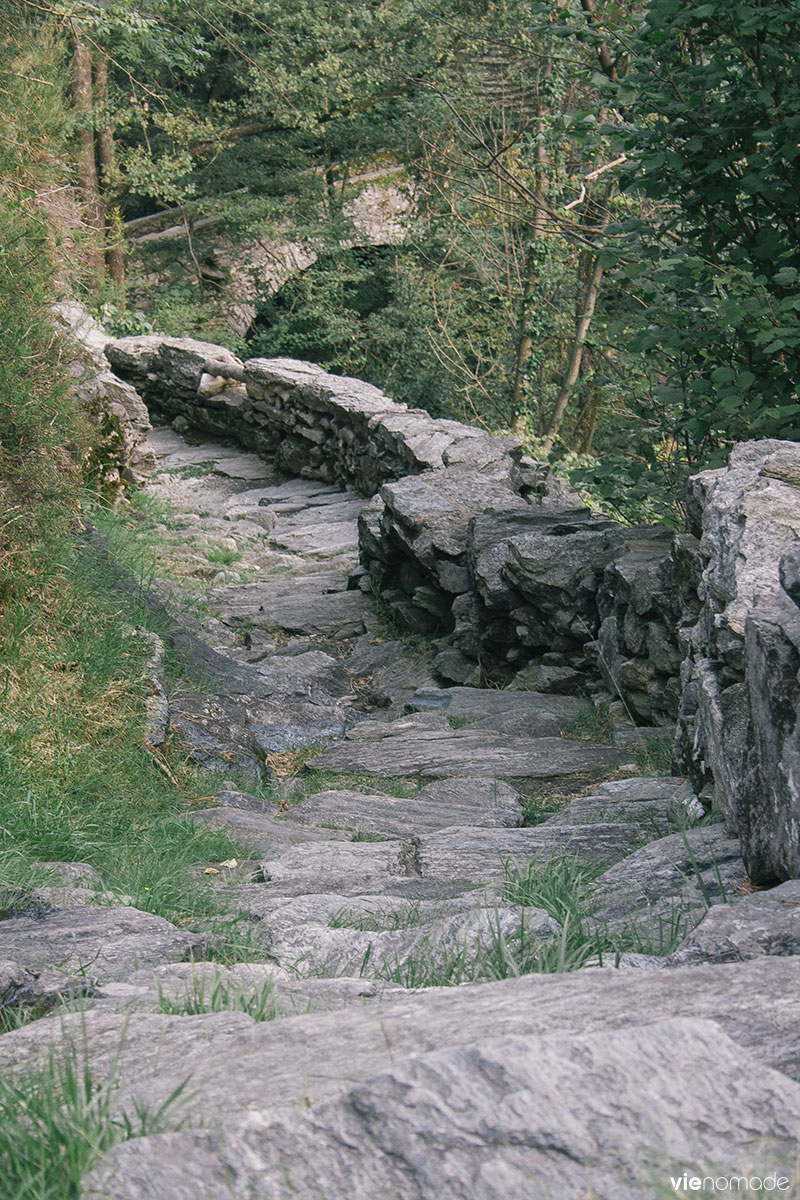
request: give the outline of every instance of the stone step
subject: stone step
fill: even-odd
[[[720,1163],[750,1163],[753,1143],[769,1144],[768,1179],[792,1182],[800,1111],[800,1084],[762,1066],[757,1055],[747,1054],[712,1021],[669,1017],[655,1024],[642,1016],[625,1030],[497,1036],[483,1034],[475,1044],[400,1057],[378,1069],[371,1063],[354,1077],[349,1066],[341,1094],[325,1101],[284,1109],[264,1098],[256,1112],[223,1118],[218,1134],[188,1130],[165,1138],[138,1138],[120,1145],[90,1174],[83,1200],[145,1200],[165,1195],[174,1200],[220,1195],[233,1177],[244,1194],[284,1200],[321,1195],[364,1200],[374,1197],[461,1199],[467,1195],[495,1200],[512,1195],[557,1196],[575,1200],[587,1194],[633,1200],[652,1194],[653,1178],[681,1177],[689,1161],[691,1177],[720,1174]],[[675,1075],[694,1080],[689,1092],[674,1088]],[[404,1006],[400,1001],[378,1009],[386,1017]]]
[[[521,798],[514,788],[499,780],[450,778],[424,786],[412,800],[383,795],[370,795],[348,790],[331,790],[317,793],[289,810],[282,819],[303,826],[322,826],[389,836],[406,837],[454,826],[516,827],[522,825],[523,811]]]
[[[558,736],[566,726],[577,718],[593,711],[589,702],[575,697],[541,693],[467,687],[434,688],[421,686],[408,701],[408,707],[415,711],[434,711],[478,729],[493,729],[506,733],[523,733],[535,737]]]
[[[0,961],[11,961],[35,969],[55,968],[69,974],[84,974],[90,978],[107,979],[124,978],[138,967],[200,956],[204,953],[208,940],[205,935],[179,930],[162,918],[132,907],[115,905],[87,905],[64,908],[41,909],[13,916],[0,922]]]
[[[453,776],[485,776],[510,780],[550,779],[611,772],[619,769],[628,760],[625,752],[615,748],[570,741],[556,737],[503,736],[492,730],[436,728],[416,729],[403,722],[382,725],[373,721],[367,734],[358,733],[359,741],[349,740],[330,747],[308,763],[309,769],[326,769],[345,773],[362,772],[393,777],[422,775],[437,778]]]

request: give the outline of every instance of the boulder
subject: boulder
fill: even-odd
[[[93,1172],[82,1194],[85,1200],[146,1200],[168,1195],[173,1200],[202,1200],[232,1188],[240,1195],[284,1198],[322,1195],[360,1200],[376,1197],[505,1200],[511,1195],[582,1197],[590,1193],[600,1200],[642,1200],[657,1179],[668,1189],[671,1176],[681,1180],[688,1162],[693,1180],[734,1162],[736,1173],[792,1180],[800,1126],[800,1085],[777,1072],[765,1070],[712,1022],[684,1018],[592,1034],[487,1037],[471,1047],[449,1048],[401,1059],[349,1086],[338,1098],[290,1112],[269,1106],[243,1116],[228,1118],[217,1133],[189,1132],[126,1142]],[[769,1147],[768,1169],[760,1165],[757,1146]],[[675,1079],[691,1077],[691,1089],[676,1089]]]
[[[695,532],[700,535],[699,553],[703,566],[699,590],[700,608],[697,623],[683,634],[691,654],[684,670],[679,746],[697,792],[712,789],[714,806],[723,814],[731,831],[739,831],[748,872],[756,883],[773,883],[800,874],[800,795],[797,770],[800,736],[797,714],[800,697],[800,616],[791,594],[794,584],[792,565],[800,535],[800,448],[796,443],[768,440],[737,445],[726,468],[701,473],[690,480],[689,515]]]

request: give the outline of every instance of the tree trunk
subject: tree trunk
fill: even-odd
[[[111,281],[118,292],[123,293],[125,284],[124,242],[120,212],[115,203],[112,183],[115,164],[115,146],[112,126],[108,122],[107,110],[108,96],[108,65],[104,57],[95,61],[94,77],[96,98],[101,118],[97,132],[97,144],[100,167],[101,199],[103,207],[106,248],[106,261]]]
[[[77,27],[74,31],[73,73],[73,91],[75,107],[78,118],[78,179],[83,198],[89,236],[87,242],[87,258],[91,277],[90,285],[94,291],[100,286],[104,275],[104,217],[95,159],[95,146],[93,108],[92,65],[91,53],[81,39],[80,33]]]
[[[587,385],[582,397],[580,410],[573,436],[573,449],[580,454],[590,454],[599,406],[599,396],[593,382]],[[579,374],[582,377],[590,374],[593,368],[593,357],[590,348],[584,344],[582,351]]]
[[[525,371],[533,346],[533,339],[529,328],[534,289],[538,276],[537,249],[545,228],[545,217],[544,201],[547,189],[547,150],[541,137],[537,145],[536,157],[537,169],[535,189],[535,206],[529,241],[526,251],[524,268],[523,289],[518,312],[516,343],[512,387],[512,415],[515,431],[520,432]]]
[[[560,430],[568,403],[579,375],[583,350],[596,305],[603,270],[600,261],[599,255],[595,255],[593,264],[577,324],[563,381],[543,441],[543,452],[549,453]]]

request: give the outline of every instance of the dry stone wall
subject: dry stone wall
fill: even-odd
[[[151,410],[169,417],[176,426],[230,437],[270,457],[287,472],[348,485],[373,498],[359,519],[362,564],[351,585],[376,592],[398,621],[437,642],[436,670],[445,682],[473,685],[492,683],[544,692],[617,696],[639,721],[677,730],[676,762],[740,838],[751,878],[766,883],[800,875],[800,446],[786,442],[749,443],[736,448],[726,469],[701,473],[690,482],[688,531],[677,534],[667,527],[623,527],[591,511],[544,466],[524,457],[518,441],[411,410],[362,381],[334,376],[311,364],[286,359],[241,361],[220,345],[154,336],[118,339],[105,350],[115,371],[140,391]]]
[[[394,402],[377,388],[360,380],[332,375],[312,364],[286,359],[252,359],[243,364],[223,347],[199,341],[148,335],[119,339],[108,347],[107,355],[115,371],[138,388],[149,408],[191,428],[234,437],[248,448],[267,454],[287,472],[355,487],[363,494],[372,495],[386,480],[455,465],[490,479],[506,479],[512,491],[536,491],[547,471],[523,457],[520,442],[514,437],[492,437],[482,430],[453,421],[432,419],[427,413]]]

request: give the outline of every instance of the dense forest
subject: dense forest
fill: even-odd
[[[800,188],[800,10],[795,0],[492,0],[354,0],[97,0],[10,0],[3,15],[0,102],[6,134],[0,183],[4,237],[2,295],[10,371],[22,344],[13,314],[23,272],[57,273],[60,287],[76,289],[116,333],[157,330],[216,338],[246,353],[307,358],[380,385],[400,401],[499,430],[515,430],[535,456],[554,460],[605,507],[632,518],[675,515],[686,473],[722,461],[737,438],[800,436],[797,388],[800,342],[798,195]],[[232,256],[247,260],[249,246],[275,238],[309,247],[312,263],[277,286],[252,262],[252,322],[238,333],[226,326],[218,301]],[[352,202],[366,178],[407,196],[402,238],[366,245],[354,230]],[[132,237],[163,219],[181,228],[173,239]],[[36,253],[36,238],[60,242],[52,268]]]

